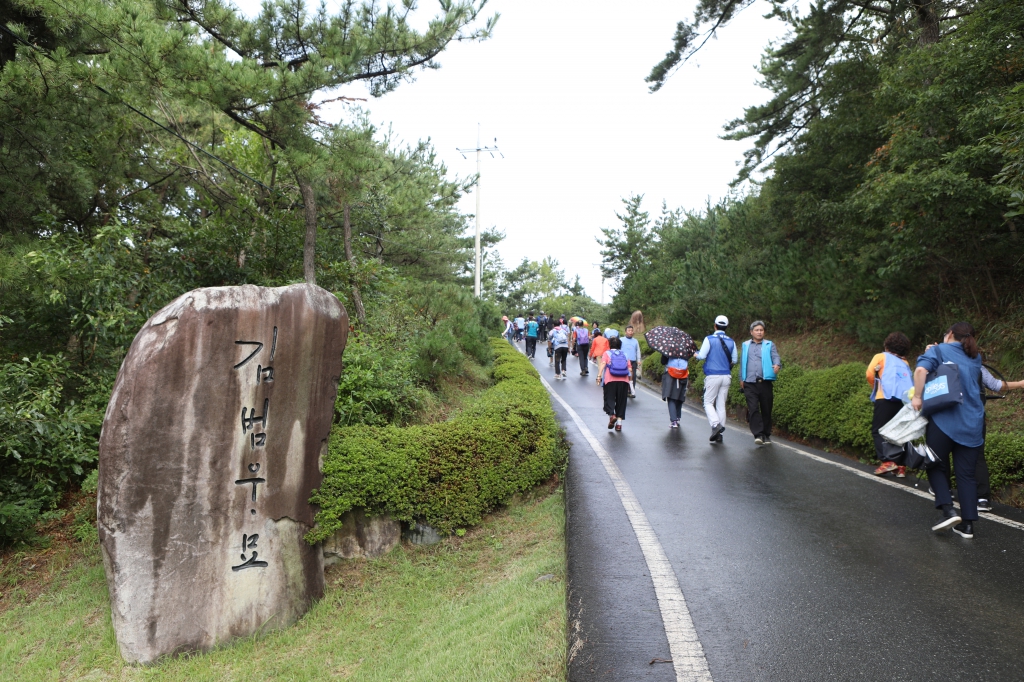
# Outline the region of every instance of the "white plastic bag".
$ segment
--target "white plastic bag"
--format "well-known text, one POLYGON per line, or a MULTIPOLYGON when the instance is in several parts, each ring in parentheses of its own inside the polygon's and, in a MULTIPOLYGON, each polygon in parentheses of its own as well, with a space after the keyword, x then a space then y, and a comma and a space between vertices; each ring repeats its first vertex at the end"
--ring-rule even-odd
POLYGON ((924 436, 929 420, 908 404, 903 407, 892 420, 879 429, 879 434, 885 440, 896 445, 903 445, 908 442, 916 440, 924 436))

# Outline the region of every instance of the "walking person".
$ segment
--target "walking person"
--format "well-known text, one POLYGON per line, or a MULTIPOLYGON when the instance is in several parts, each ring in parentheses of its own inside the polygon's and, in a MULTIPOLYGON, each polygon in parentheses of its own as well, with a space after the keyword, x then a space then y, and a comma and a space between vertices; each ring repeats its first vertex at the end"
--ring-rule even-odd
POLYGON ((631 372, 630 362, 621 351, 621 339, 617 336, 608 340, 609 349, 603 352, 599 359, 599 375, 603 381, 604 403, 604 411, 609 417, 608 428, 621 432, 622 428, 622 423, 626 415, 629 380, 631 372))
MULTIPOLYGON (((983 447, 976 470, 976 475, 978 491, 978 512, 992 512, 990 478, 983 447)), ((1013 390, 1024 389, 1024 381, 1008 382, 993 376, 983 364, 981 370, 982 382, 987 389, 1000 393, 1013 390)), ((987 430, 987 417, 983 430, 983 438, 987 430)))
POLYGON ((984 407, 981 386, 981 359, 973 327, 964 321, 952 325, 946 333, 942 343, 928 348, 924 354, 918 357, 914 377, 914 395, 910 403, 915 410, 922 410, 927 376, 945 363, 955 363, 962 391, 962 401, 930 414, 925 437, 927 445, 938 457, 939 463, 927 471, 930 486, 935 495, 935 508, 941 510, 943 519, 932 527, 933 532, 951 528, 963 538, 973 538, 975 522, 978 518, 976 468, 984 446, 984 407), (954 509, 950 487, 950 456, 952 455, 952 471, 956 476, 960 508, 960 514, 954 509))
POLYGON ((502 320, 505 326, 504 327, 503 335, 510 344, 514 346, 514 330, 513 323, 509 320, 508 316, 503 316, 502 320))
POLYGON ((518 342, 523 340, 523 334, 525 330, 525 320, 521 313, 514 319, 516 330, 516 341, 518 342))
POLYGON ((757 320, 750 325, 751 339, 743 342, 740 374, 741 384, 747 404, 749 425, 756 444, 771 445, 773 394, 773 385, 781 366, 781 361, 776 345, 765 338, 765 325, 763 321, 757 320))
POLYGON ((904 452, 903 448, 889 444, 879 434, 879 429, 892 420, 903 407, 903 398, 913 386, 912 374, 906 359, 910 349, 909 337, 900 332, 891 332, 884 341, 884 352, 875 355, 867 366, 866 379, 872 386, 871 400, 874 404, 871 431, 877 457, 882 463, 873 471, 876 476, 895 471, 898 478, 906 477, 906 468, 902 463, 904 452))
MULTIPOLYGON (((588 354, 595 364, 599 362, 605 352, 610 348, 608 339, 601 333, 595 331, 591 339, 590 348, 588 354)), ((602 373, 598 371, 598 377, 597 382, 600 386, 602 373)))
POLYGON ((634 336, 634 327, 628 324, 625 330, 625 336, 621 340, 621 349, 631 364, 631 374, 630 397, 636 399, 636 393, 635 389, 640 359, 640 352, 639 341, 634 336))
POLYGON ((703 371, 705 376, 703 405, 711 428, 710 443, 722 443, 724 438, 727 400, 732 368, 737 362, 736 342, 725 334, 728 324, 728 318, 724 315, 718 315, 714 322, 714 332, 703 340, 701 347, 695 357, 703 362, 703 371))
POLYGON ((538 340, 543 343, 547 340, 548 328, 549 320, 547 315, 542 310, 537 318, 538 328, 538 340))
POLYGON ((534 360, 539 332, 539 326, 537 322, 531 314, 526 323, 525 333, 526 343, 526 356, 534 360))
MULTIPOLYGON (((688 381, 688 363, 684 358, 671 357, 661 354, 661 361, 665 370, 662 374, 662 399, 667 402, 670 421, 670 428, 679 428, 678 424, 681 417, 688 381)), ((711 442, 721 442, 721 434, 713 428, 713 435, 717 435, 718 439, 711 442)))
POLYGON ((569 347, 569 334, 568 329, 564 324, 560 324, 553 328, 549 336, 549 342, 552 348, 555 378, 566 379, 566 366, 569 347))
POLYGON ((588 357, 590 345, 590 337, 589 332, 583 320, 578 320, 574 331, 575 339, 575 350, 574 354, 578 355, 580 367, 580 376, 589 376, 589 370, 588 357))

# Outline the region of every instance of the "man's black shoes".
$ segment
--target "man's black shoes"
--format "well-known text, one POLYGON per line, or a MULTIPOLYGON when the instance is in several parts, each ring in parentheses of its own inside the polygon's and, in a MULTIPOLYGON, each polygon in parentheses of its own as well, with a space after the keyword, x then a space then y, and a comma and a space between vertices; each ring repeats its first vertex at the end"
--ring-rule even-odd
POLYGON ((961 516, 957 513, 952 504, 947 504, 942 507, 943 520, 932 527, 932 530, 936 532, 946 530, 960 523, 962 520, 961 516))
POLYGON ((953 527, 953 531, 962 537, 967 539, 971 539, 974 537, 973 530, 973 521, 963 521, 953 527))
POLYGON ((715 443, 723 443, 723 435, 726 429, 723 425, 712 426, 712 432, 708 442, 715 443))

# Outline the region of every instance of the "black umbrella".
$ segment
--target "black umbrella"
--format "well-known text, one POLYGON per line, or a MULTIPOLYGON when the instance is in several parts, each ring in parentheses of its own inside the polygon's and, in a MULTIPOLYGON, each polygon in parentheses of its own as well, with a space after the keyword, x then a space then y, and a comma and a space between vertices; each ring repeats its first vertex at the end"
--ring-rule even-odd
POLYGON ((675 327, 665 326, 658 326, 645 332, 645 339, 650 347, 666 356, 687 359, 693 356, 697 349, 693 339, 684 331, 675 327))

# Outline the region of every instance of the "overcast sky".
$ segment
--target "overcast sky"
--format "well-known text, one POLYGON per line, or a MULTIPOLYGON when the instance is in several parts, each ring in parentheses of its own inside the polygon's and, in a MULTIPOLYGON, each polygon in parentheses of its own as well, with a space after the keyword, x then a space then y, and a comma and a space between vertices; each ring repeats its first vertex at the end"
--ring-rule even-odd
MULTIPOLYGON (((483 161, 481 225, 497 227, 507 235, 498 250, 510 269, 525 257, 535 260, 551 255, 561 263, 570 281, 577 273, 593 298, 601 297, 599 229, 615 225, 621 198, 636 192, 645 195, 645 208, 656 216, 664 199, 670 207, 698 208, 725 195, 748 143, 719 140, 724 123, 742 115, 744 107, 765 102, 768 93, 757 86, 757 64, 767 43, 782 36, 782 22, 762 18, 768 5, 755 3, 653 95, 643 80, 670 47, 675 22, 691 17, 695 2, 579 0, 490 0, 486 12, 501 14, 492 38, 482 43, 455 44, 440 56, 441 70, 423 72, 391 94, 365 102, 371 121, 409 143, 429 137, 451 172, 466 176, 476 172, 474 156, 464 160, 455 147, 476 147, 478 122, 484 143, 497 142, 505 157, 483 161)), ((460 205, 466 213, 475 213, 475 197, 469 194, 460 205)), ((420 14, 435 12, 436 3, 420 0, 420 14)), ((359 97, 359 86, 336 93, 359 97)))

